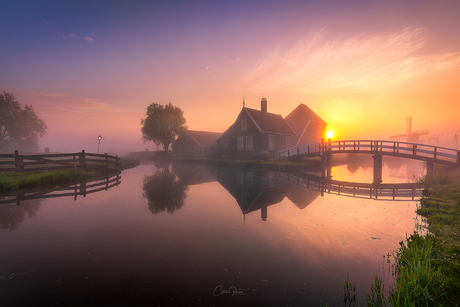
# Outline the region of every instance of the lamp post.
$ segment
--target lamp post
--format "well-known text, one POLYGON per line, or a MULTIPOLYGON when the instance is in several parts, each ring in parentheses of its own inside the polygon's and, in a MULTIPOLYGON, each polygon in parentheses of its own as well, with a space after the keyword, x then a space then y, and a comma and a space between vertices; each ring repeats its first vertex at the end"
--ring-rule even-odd
POLYGON ((100 134, 98 137, 98 144, 97 155, 99 152, 99 148, 100 142, 102 138, 102 137, 100 134))
POLYGON ((455 133, 454 137, 456 144, 456 148, 458 151, 457 139, 458 141, 458 135, 456 134, 455 133))

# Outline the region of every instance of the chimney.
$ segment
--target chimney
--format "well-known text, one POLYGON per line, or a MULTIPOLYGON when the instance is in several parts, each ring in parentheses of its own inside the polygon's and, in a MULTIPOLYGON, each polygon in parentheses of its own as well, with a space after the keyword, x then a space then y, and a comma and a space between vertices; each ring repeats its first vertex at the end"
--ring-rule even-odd
POLYGON ((263 114, 267 114, 267 100, 266 98, 262 98, 261 101, 261 111, 263 114))

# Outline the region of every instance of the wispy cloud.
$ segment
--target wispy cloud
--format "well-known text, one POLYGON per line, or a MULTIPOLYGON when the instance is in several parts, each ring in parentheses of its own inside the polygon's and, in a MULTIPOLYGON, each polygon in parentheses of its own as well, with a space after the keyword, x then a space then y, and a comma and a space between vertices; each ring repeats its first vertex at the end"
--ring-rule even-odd
MULTIPOLYGON (((70 38, 74 39, 83 40, 90 42, 94 42, 94 38, 90 37, 83 37, 78 35, 74 33, 64 34, 63 31, 59 30, 57 32, 61 37, 66 38, 70 38)), ((44 20, 43 22, 48 25, 55 28, 60 28, 58 29, 62 28, 56 24, 44 20)))
POLYGON ((405 81, 414 79, 438 71, 460 67, 460 52, 441 52, 429 54, 422 54, 420 49, 428 44, 428 38, 423 28, 405 28, 393 33, 369 35, 361 34, 353 37, 331 40, 327 40, 328 31, 324 29, 311 32, 306 38, 289 48, 281 48, 267 55, 254 66, 238 86, 245 91, 259 92, 276 89, 293 89, 303 92, 319 92, 332 89, 344 88, 362 91, 370 91, 394 87, 405 81))

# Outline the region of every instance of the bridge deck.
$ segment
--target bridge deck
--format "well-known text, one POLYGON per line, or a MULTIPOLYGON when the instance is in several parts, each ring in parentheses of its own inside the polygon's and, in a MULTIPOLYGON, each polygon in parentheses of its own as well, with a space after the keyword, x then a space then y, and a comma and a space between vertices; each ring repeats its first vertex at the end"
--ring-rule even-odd
POLYGON ((278 156, 279 159, 290 159, 302 157, 311 157, 329 155, 340 153, 353 153, 376 154, 394 156, 432 162, 449 165, 460 165, 460 151, 453 149, 429 145, 403 142, 372 140, 347 140, 345 141, 337 141, 320 143, 316 143, 298 146, 279 151, 278 156))

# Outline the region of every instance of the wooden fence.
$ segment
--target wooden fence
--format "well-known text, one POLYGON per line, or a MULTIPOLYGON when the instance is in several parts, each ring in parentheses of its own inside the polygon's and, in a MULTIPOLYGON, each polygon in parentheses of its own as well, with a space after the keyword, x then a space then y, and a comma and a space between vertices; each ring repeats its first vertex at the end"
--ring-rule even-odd
POLYGON ((0 172, 12 172, 37 171, 75 168, 103 168, 119 170, 120 168, 120 158, 117 156, 108 155, 107 153, 103 154, 86 153, 83 149, 82 152, 72 153, 48 154, 34 154, 20 155, 16 150, 14 154, 0 154, 0 172))

